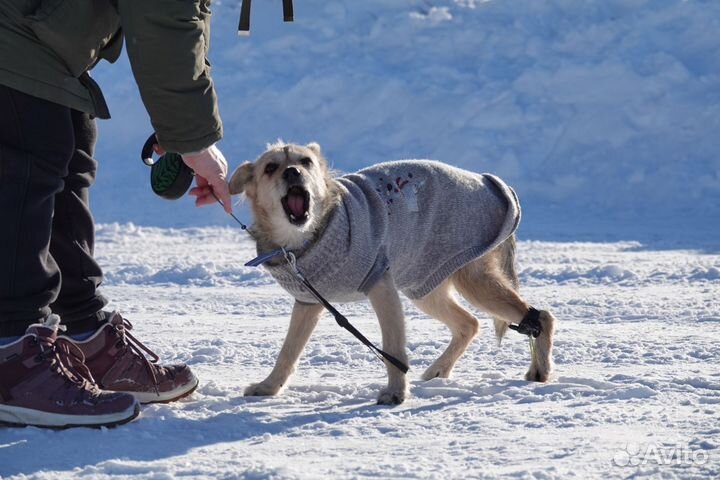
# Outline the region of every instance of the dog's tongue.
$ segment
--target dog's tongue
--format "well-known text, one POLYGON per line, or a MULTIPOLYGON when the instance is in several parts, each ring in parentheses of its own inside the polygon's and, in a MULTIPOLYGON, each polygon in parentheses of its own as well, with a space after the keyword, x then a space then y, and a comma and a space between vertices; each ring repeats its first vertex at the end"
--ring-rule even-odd
POLYGON ((305 215, 304 204, 304 196, 295 194, 290 194, 287 199, 287 203, 288 207, 293 214, 294 215, 299 218, 303 217, 305 215))

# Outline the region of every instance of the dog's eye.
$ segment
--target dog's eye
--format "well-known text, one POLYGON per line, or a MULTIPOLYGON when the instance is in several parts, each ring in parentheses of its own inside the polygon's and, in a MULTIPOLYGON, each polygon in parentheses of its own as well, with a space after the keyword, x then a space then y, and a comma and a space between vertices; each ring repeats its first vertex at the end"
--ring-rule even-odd
POLYGON ((300 162, 303 166, 308 167, 312 165, 312 159, 308 157, 305 157, 301 158, 300 162))
POLYGON ((278 168, 278 164, 274 163, 268 163, 265 168, 265 173, 269 175, 272 175, 277 169, 278 168))

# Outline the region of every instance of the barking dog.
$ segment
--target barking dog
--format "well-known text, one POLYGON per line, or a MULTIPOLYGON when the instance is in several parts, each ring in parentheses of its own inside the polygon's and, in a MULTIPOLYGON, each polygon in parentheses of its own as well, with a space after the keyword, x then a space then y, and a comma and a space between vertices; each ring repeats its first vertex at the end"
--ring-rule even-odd
MULTIPOLYGON (((279 143, 270 146, 254 163, 247 162, 236 169, 230 181, 231 194, 244 193, 250 201, 255 221, 253 228, 259 254, 283 247, 295 253, 299 270, 330 303, 369 299, 380 323, 384 350, 407 364, 403 311, 398 291, 404 293, 419 309, 447 325, 453 335, 447 348, 423 374, 422 379, 446 378, 479 330, 479 321, 456 301, 454 291, 493 318, 498 342, 511 324, 518 324, 537 313, 519 295, 515 265, 515 231, 520 219, 520 209, 515 192, 497 177, 472 173, 434 161, 404 161, 383 163, 341 178, 332 178, 318 144, 299 145, 279 143)), ((270 376, 245 390, 245 395, 276 395, 288 381, 323 309, 299 281, 281 255, 264 266, 295 299, 288 333, 270 376)), ((556 319, 548 311, 540 311, 536 323, 541 328, 526 379, 545 382, 552 369, 552 344, 556 319)), ((388 385, 379 393, 378 404, 400 404, 407 396, 407 376, 387 361, 388 385)))

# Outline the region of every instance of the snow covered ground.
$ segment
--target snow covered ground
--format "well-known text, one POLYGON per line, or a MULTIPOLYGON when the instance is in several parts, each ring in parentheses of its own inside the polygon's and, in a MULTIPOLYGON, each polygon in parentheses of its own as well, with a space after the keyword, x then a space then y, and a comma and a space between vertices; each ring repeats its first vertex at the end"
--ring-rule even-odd
MULTIPOLYGON (((124 57, 117 65, 100 65, 94 73, 108 97, 114 120, 102 122, 97 155, 101 167, 92 201, 99 222, 97 254, 106 272, 105 292, 134 325, 139 337, 169 360, 189 362, 203 381, 197 393, 180 403, 146 407, 137 421, 117 429, 53 431, 0 428, 0 478, 305 478, 720 478, 720 128, 720 2, 709 0, 429 0, 340 2, 305 0, 295 2, 297 23, 282 25, 280 1, 254 1, 251 37, 237 39, 238 0, 215 0, 211 58, 227 135, 221 145, 232 167, 257 156, 268 142, 280 137, 297 142, 319 141, 336 170, 348 171, 393 158, 433 158, 473 170, 497 173, 516 189, 523 205, 519 252, 522 292, 533 304, 553 310, 558 318, 555 379, 544 386, 521 380, 530 358, 525 340, 512 332, 497 349, 488 321, 450 380, 419 381, 419 375, 449 341, 446 329, 407 305, 412 387, 410 400, 394 409, 374 406, 375 395, 385 380, 384 366, 328 317, 321 322, 288 389, 276 399, 244 398, 242 389, 269 373, 286 330, 291 301, 263 271, 242 266, 253 254, 251 244, 219 208, 194 209, 188 199, 168 203, 153 196, 138 151, 151 130, 124 57)), ((348 304, 340 307, 366 335, 379 342, 379 329, 367 304, 348 304)))
MULTIPOLYGON (((268 374, 286 331, 291 301, 263 270, 242 266, 253 254, 252 246, 241 230, 225 228, 164 229, 113 224, 100 227, 98 257, 108 272, 106 292, 135 324, 135 333, 169 360, 189 362, 203 381, 197 393, 178 404, 147 406, 135 422, 112 430, 45 431, 38 429, 0 429, 0 474, 5 478, 243 478, 612 478, 712 478, 720 475, 720 343, 720 254, 686 250, 650 250, 638 242, 588 243, 519 242, 519 267, 523 293, 533 304, 552 309, 559 319, 556 346, 556 379, 544 385, 521 380, 530 359, 526 340, 512 332, 497 349, 489 320, 449 380, 420 381, 419 374, 440 354, 449 338, 445 329, 407 304, 411 397, 398 408, 375 407, 375 396, 386 379, 383 365, 327 315, 315 333, 287 390, 276 398, 243 398, 243 388, 268 374)), ((379 342, 379 329, 368 305, 344 304, 340 309, 369 337, 379 342)))

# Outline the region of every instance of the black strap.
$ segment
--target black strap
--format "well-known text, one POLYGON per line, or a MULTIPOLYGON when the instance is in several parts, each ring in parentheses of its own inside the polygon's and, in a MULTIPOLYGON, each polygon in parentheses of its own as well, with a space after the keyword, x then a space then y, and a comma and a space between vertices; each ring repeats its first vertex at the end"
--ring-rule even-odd
MULTIPOLYGON (((238 34, 249 34, 250 28, 250 22, 251 0, 241 0, 241 10, 238 28, 238 34)), ((292 0, 283 0, 283 20, 286 22, 294 22, 294 12, 292 0)))
POLYGON ((285 22, 293 22, 294 18, 294 16, 293 5, 292 0, 283 0, 283 18, 285 22))
POLYGON ((251 4, 251 0, 242 0, 240 18, 239 20, 238 31, 239 34, 249 34, 250 26, 250 18, 251 4))
POLYGON ((516 331, 521 334, 527 335, 536 338, 542 333, 542 326, 539 320, 540 311, 530 306, 528 312, 518 325, 509 324, 509 328, 516 331))
POLYGON ((325 299, 320 294, 301 274, 299 277, 302 282, 315 297, 334 317, 337 323, 351 333, 366 346, 396 367, 403 373, 408 373, 409 367, 398 359, 380 349, 371 342, 359 331, 339 312, 325 299))

